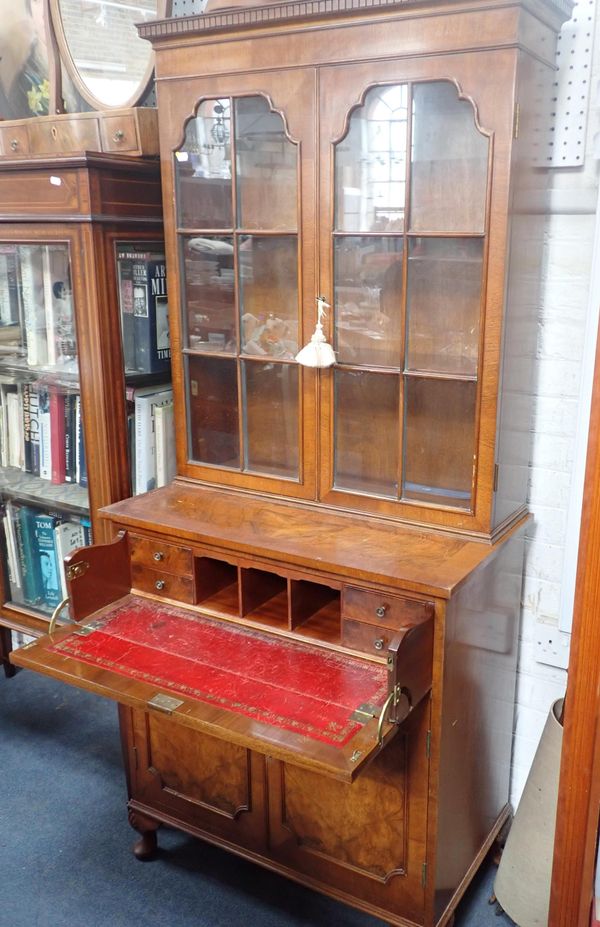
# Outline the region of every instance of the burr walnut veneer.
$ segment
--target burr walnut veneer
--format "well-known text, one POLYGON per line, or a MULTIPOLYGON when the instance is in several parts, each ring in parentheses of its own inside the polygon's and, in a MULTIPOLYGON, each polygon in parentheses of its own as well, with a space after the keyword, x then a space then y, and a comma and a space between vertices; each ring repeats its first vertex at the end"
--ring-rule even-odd
POLYGON ((169 290, 178 476, 169 486, 103 508, 110 542, 75 552, 66 562, 75 622, 14 654, 13 660, 119 701, 131 823, 141 832, 138 855, 152 854, 159 823, 171 824, 397 925, 447 925, 470 879, 510 814, 508 799, 529 446, 530 379, 544 192, 546 125, 556 34, 571 6, 558 0, 321 0, 236 9, 140 26, 155 48, 169 290), (315 329, 318 296, 329 306, 324 328, 337 356, 333 368, 302 368, 294 358, 315 329))

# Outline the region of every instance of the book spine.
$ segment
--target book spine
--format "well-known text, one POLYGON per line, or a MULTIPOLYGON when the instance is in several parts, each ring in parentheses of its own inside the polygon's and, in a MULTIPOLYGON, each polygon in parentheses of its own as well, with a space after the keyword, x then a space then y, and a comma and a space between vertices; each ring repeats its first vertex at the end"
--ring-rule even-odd
POLYGON ((18 518, 16 522, 19 557, 23 579, 24 595, 25 603, 33 605, 39 605, 42 599, 40 565, 35 535, 34 520, 36 513, 27 506, 20 506, 18 513, 18 518))
POLYGON ((136 370, 135 357, 134 311, 133 266, 133 261, 129 258, 119 256, 117 264, 122 337, 124 365, 127 372, 136 370))
POLYGON ((15 515, 13 506, 11 502, 7 502, 4 511, 3 524, 4 528, 11 599, 14 602, 23 602, 23 589, 21 572, 16 540, 16 534, 14 521, 15 515))
POLYGON ((39 562, 40 592, 43 603, 49 608, 54 609, 61 600, 61 594, 56 550, 54 540, 54 529, 57 521, 55 517, 47 514, 36 513, 34 519, 34 529, 39 562))
POLYGON ((75 550, 85 545, 85 534, 83 526, 76 522, 68 521, 56 525, 54 529, 55 544, 61 589, 61 597, 65 597, 68 593, 64 562, 65 558, 75 550))
POLYGON ((64 435, 65 457, 65 482, 74 482, 76 478, 75 431, 76 397, 74 393, 67 393, 64 398, 65 402, 64 407, 64 435))
POLYGON ((54 310, 52 286, 52 272, 49 246, 44 246, 43 251, 43 292, 46 332, 47 354, 47 363, 52 366, 56 365, 57 360, 56 351, 54 310))
POLYGON ((76 464, 76 482, 83 487, 87 487, 88 483, 85 447, 84 432, 81 411, 81 397, 77 394, 76 399, 75 426, 75 442, 76 464))
POLYGON ((50 428, 51 448, 51 482, 55 484, 61 484, 65 482, 66 470, 65 414, 65 395, 54 387, 50 387, 49 393, 50 428))
POLYGON ((47 344, 43 281, 43 270, 37 266, 36 257, 40 249, 33 246, 22 246, 20 251, 21 259, 20 263, 21 291, 27 352, 27 361, 30 366, 39 366, 47 363, 47 344))
POLYGON ((32 473, 32 454, 31 431, 31 384, 27 382, 23 384, 22 395, 23 434, 23 468, 25 472, 32 473))
POLYGON ((40 475, 40 441, 39 418, 39 392, 37 384, 30 384, 29 406, 30 424, 31 464, 31 473, 38 476, 40 475))
POLYGON ((52 451, 51 436, 50 403, 50 397, 48 389, 44 387, 40 387, 38 393, 38 408, 40 451, 40 470, 39 475, 41 479, 51 480, 52 474, 52 462, 51 455, 52 451))

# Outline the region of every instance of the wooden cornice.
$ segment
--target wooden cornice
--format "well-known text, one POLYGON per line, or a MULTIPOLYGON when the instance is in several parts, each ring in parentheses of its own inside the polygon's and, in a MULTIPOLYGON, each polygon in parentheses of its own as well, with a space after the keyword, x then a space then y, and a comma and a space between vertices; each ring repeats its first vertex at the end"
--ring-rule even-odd
MULTIPOLYGON (((195 34, 217 33, 223 31, 257 28, 294 22, 301 23, 308 20, 382 12, 407 11, 435 8, 440 11, 449 11, 454 7, 462 10, 470 8, 482 8, 481 0, 476 3, 465 0, 297 0, 260 6, 234 6, 232 1, 232 8, 217 12, 151 21, 137 25, 140 36, 151 41, 195 34)), ((570 0, 489 0, 490 8, 505 5, 520 5, 539 15, 542 10, 560 22, 571 19, 574 2, 570 0)))

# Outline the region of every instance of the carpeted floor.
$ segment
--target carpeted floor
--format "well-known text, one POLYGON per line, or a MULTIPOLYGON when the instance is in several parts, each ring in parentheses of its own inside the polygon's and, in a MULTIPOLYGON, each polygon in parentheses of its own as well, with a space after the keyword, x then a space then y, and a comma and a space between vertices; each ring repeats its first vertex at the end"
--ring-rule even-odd
MULTIPOLYGON (((232 927, 239 924, 254 927, 381 927, 381 922, 173 830, 161 829, 159 833, 160 856, 152 863, 139 863, 130 852, 135 835, 128 824, 125 810, 126 794, 121 762, 116 706, 107 700, 22 670, 11 680, 0 674, 0 920, 2 927, 232 927)), ((490 864, 483 867, 457 912, 455 927, 506 927, 514 922, 488 904, 495 868, 490 864)))

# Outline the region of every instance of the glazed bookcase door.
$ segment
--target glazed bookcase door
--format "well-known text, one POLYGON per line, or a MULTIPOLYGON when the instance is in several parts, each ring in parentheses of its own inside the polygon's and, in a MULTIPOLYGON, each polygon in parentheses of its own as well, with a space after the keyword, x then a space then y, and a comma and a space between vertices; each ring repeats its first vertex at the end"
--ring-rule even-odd
POLYGON ((89 515, 88 480, 83 424, 71 254, 73 242, 40 238, 31 241, 0 241, 0 493, 2 524, 0 533, 4 563, 4 603, 48 617, 67 594, 62 560, 71 550, 91 542, 91 523, 89 515))
MULTIPOLYGON (((446 79, 404 79, 379 84, 360 75, 349 83, 357 92, 341 126, 331 103, 322 103, 321 148, 324 171, 321 226, 323 287, 332 305, 330 331, 338 361, 324 382, 321 433, 324 446, 321 497, 337 504, 414 518, 424 506, 423 520, 431 520, 431 509, 463 521, 474 513, 478 460, 477 452, 487 245, 491 138, 478 124, 472 100, 462 97, 456 82, 446 79)), ((334 77, 331 71, 322 85, 324 102, 334 77)))
POLYGON ((281 110, 268 92, 250 92, 242 86, 200 98, 173 155, 176 219, 175 251, 179 265, 179 324, 172 334, 177 372, 174 377, 186 412, 186 434, 180 437, 181 473, 197 478, 302 497, 314 496, 314 467, 307 449, 314 445, 314 374, 305 372, 294 360, 314 315, 314 285, 310 285, 314 255, 301 234, 310 218, 314 196, 314 113, 304 86, 308 79, 302 74, 291 77, 290 104, 281 110), (296 84, 303 111, 294 112, 293 91, 296 84))

